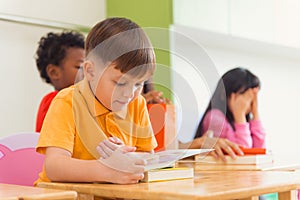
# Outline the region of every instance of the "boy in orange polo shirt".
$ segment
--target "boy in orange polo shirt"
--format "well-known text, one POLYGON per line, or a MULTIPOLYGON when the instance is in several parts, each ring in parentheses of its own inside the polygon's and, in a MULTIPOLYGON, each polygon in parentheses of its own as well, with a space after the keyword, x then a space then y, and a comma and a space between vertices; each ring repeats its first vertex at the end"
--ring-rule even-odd
POLYGON ((136 23, 124 18, 109 18, 95 25, 87 36, 85 47, 86 59, 83 65, 85 79, 75 85, 60 91, 52 102, 45 118, 37 148, 37 152, 45 154, 44 168, 37 182, 44 181, 87 182, 96 182, 100 181, 124 184, 136 183, 143 178, 145 160, 130 157, 126 152, 135 150, 151 152, 157 145, 152 130, 144 98, 140 95, 144 81, 149 79, 153 75, 155 67, 155 56, 151 43, 142 29, 136 23), (115 150, 109 158, 101 159, 96 149, 99 143, 109 138, 118 138, 126 145, 115 150))

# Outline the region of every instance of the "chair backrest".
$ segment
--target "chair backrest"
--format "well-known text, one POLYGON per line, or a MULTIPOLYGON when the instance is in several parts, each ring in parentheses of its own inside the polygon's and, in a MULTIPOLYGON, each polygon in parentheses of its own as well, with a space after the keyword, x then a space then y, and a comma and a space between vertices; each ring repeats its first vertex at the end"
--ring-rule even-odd
POLYGON ((18 133, 0 139, 0 183, 5 183, 23 185, 33 186, 34 182, 38 178, 38 174, 42 169, 44 159, 43 155, 36 153, 35 148, 37 144, 39 133, 18 133))

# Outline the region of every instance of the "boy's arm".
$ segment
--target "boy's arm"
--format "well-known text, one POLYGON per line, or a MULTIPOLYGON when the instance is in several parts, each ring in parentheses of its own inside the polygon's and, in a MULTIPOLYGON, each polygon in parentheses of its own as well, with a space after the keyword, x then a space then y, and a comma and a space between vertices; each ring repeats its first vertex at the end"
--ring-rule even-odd
POLYGON ((45 160, 45 167, 48 178, 52 181, 69 182, 109 182, 121 184, 137 183, 141 179, 143 178, 143 170, 139 170, 135 173, 128 173, 116 170, 107 166, 100 162, 96 160, 85 160, 75 159, 71 157, 71 153, 61 148, 53 147, 47 147, 46 151, 45 160))

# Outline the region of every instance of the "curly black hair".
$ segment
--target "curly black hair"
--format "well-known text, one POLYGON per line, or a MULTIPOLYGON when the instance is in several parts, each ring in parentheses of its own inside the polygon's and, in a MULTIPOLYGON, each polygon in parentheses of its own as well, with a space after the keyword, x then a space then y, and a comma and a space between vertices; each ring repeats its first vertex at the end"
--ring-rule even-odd
POLYGON ((37 49, 35 58, 37 67, 41 77, 46 83, 51 83, 51 81, 47 74, 46 68, 49 64, 60 65, 60 64, 65 57, 66 55, 66 50, 71 47, 79 48, 83 48, 84 50, 84 36, 81 34, 77 32, 71 31, 65 31, 61 33, 56 33, 50 32, 45 36, 42 37, 38 43, 39 44, 38 49, 37 49))

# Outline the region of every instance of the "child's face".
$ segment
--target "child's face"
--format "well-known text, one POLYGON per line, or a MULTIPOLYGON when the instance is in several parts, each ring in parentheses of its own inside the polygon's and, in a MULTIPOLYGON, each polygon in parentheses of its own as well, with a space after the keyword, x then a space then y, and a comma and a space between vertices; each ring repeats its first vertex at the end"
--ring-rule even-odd
POLYGON ((68 48, 66 51, 66 55, 60 66, 61 70, 60 71, 61 75, 60 84, 60 88, 62 89, 68 87, 72 85, 77 81, 83 79, 83 74, 81 69, 80 71, 80 66, 81 66, 84 60, 84 49, 80 48, 68 48))
POLYGON ((228 99, 228 103, 227 101, 230 110, 234 113, 240 111, 241 111, 245 114, 246 114, 250 113, 253 100, 254 96, 254 93, 252 88, 251 88, 242 93, 232 93, 228 99))
POLYGON ((145 80, 150 77, 143 77, 138 79, 126 74, 123 74, 120 70, 115 68, 115 65, 109 65, 98 78, 99 82, 95 85, 96 89, 93 89, 94 93, 97 98, 104 106, 110 110, 115 111, 119 111, 127 107, 128 103, 134 99, 141 93, 145 80))

